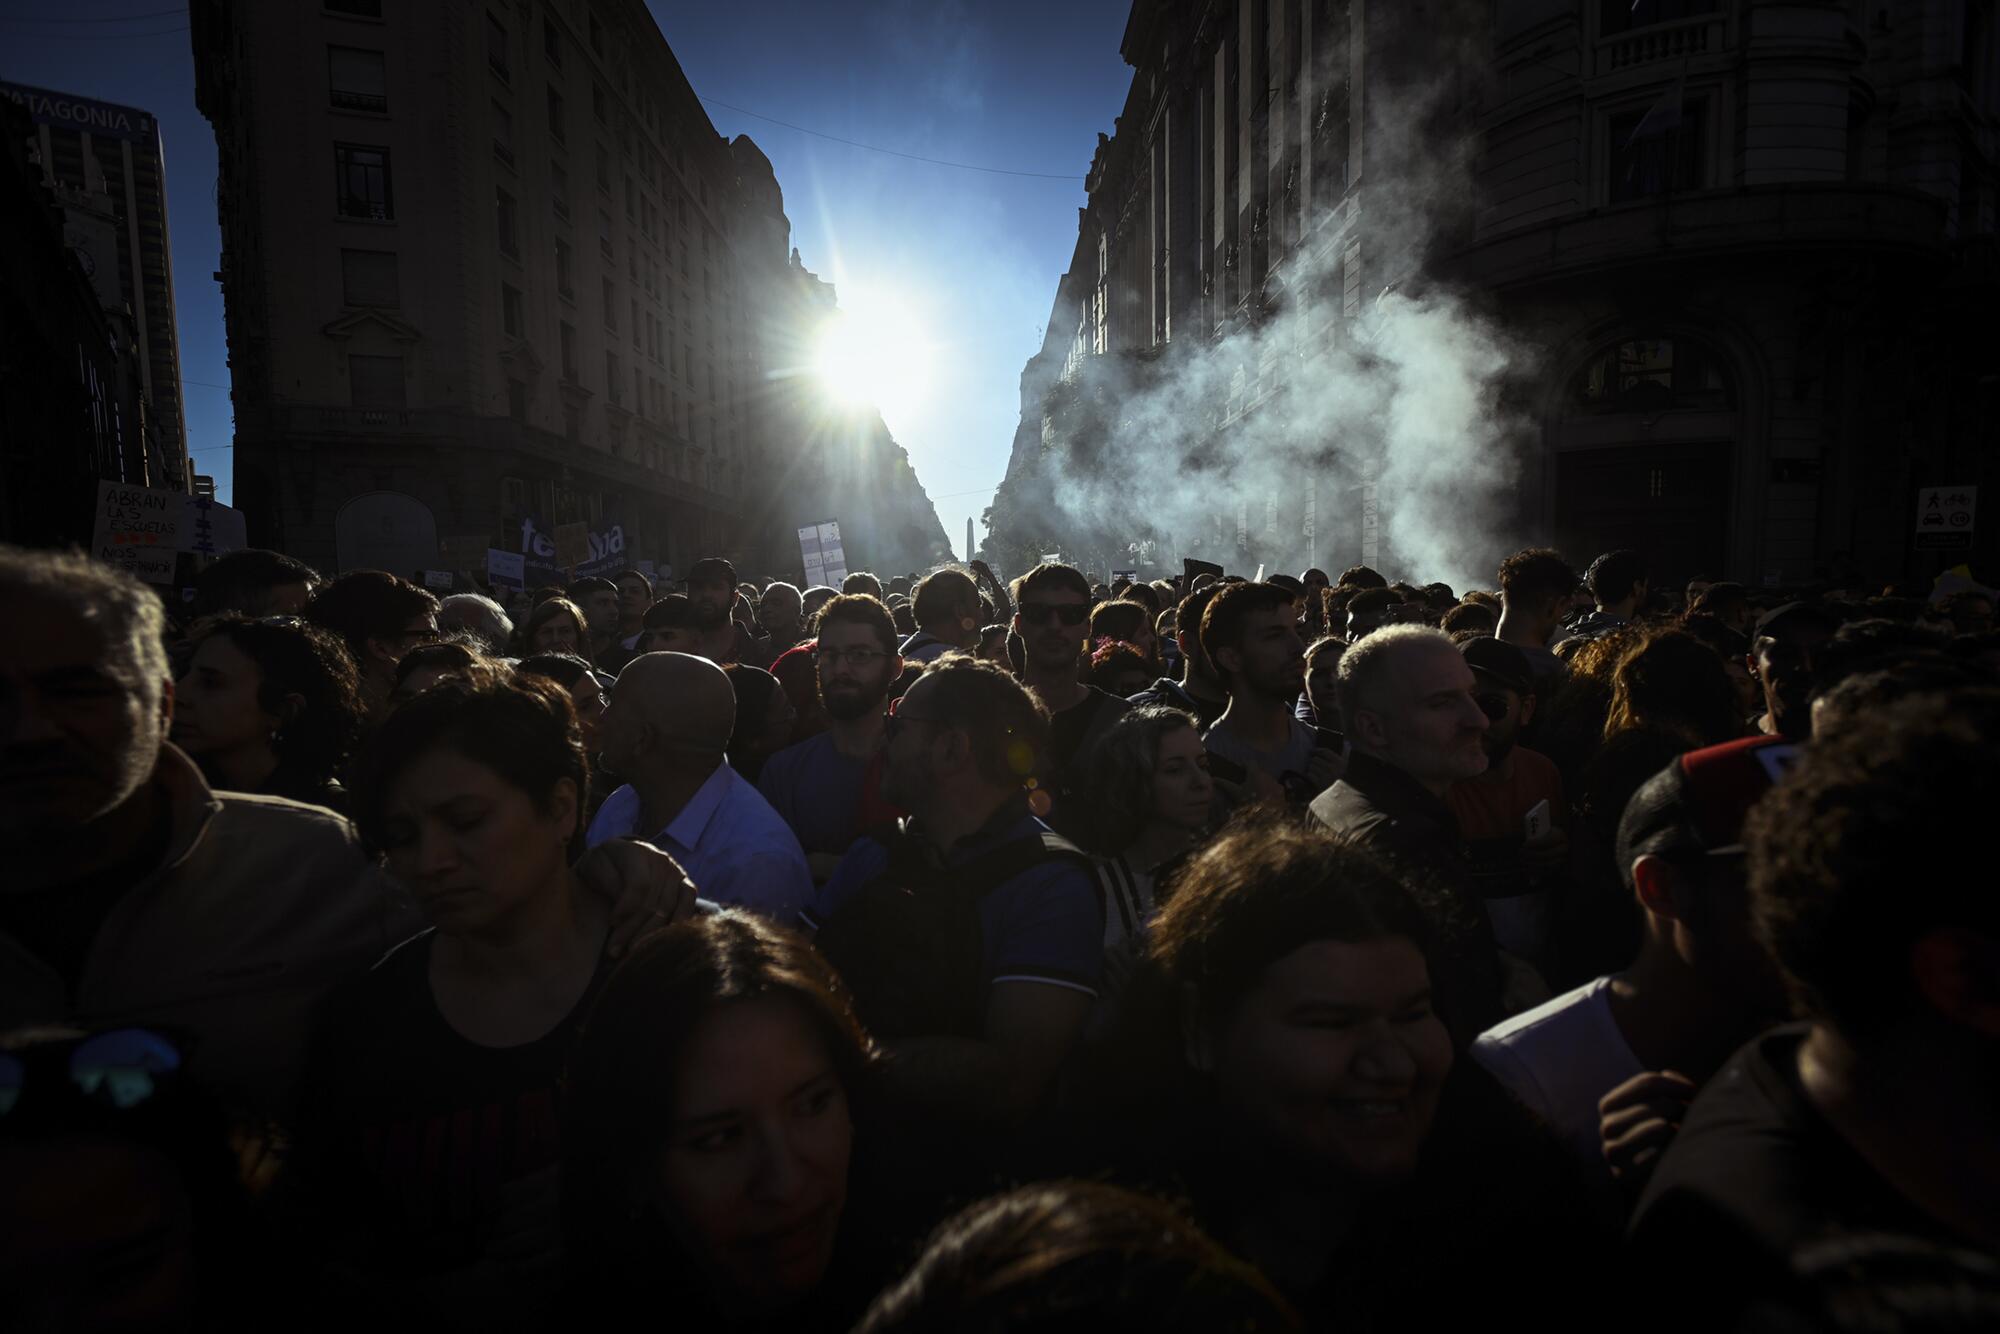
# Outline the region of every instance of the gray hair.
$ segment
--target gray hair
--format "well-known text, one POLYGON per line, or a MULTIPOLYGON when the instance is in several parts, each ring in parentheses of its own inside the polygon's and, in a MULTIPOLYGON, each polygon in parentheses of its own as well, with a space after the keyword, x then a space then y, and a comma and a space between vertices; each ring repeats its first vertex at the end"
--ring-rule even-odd
POLYGON ((797 587, 785 581, 775 581, 767 585, 760 596, 758 605, 761 606, 775 595, 787 599, 792 605, 802 607, 803 596, 797 587))
POLYGON ((1432 644, 1457 653, 1450 636, 1431 626, 1400 624, 1378 629, 1355 642, 1342 653, 1337 669, 1336 696, 1343 720, 1351 735, 1354 720, 1363 706, 1363 698, 1390 675, 1397 649, 1420 644, 1432 644))
POLYGON ((165 642, 167 626, 165 611, 158 595, 144 583, 77 550, 33 550, 0 543, 0 591, 30 596, 70 608, 101 634, 111 667, 130 671, 136 685, 157 691, 172 678, 165 642))
POLYGON ((441 615, 455 606, 476 606, 486 613, 496 624, 500 632, 501 642, 496 648, 504 648, 515 627, 510 617, 498 601, 480 593, 466 592, 448 595, 441 600, 439 610, 441 615))

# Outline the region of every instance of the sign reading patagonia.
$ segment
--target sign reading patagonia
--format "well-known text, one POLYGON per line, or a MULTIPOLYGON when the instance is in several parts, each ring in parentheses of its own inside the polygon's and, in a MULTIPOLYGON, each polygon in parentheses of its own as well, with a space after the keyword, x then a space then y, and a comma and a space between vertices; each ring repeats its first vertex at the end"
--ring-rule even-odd
POLYGON ((0 81, 0 94, 25 107, 34 122, 132 141, 150 141, 156 137, 154 118, 146 111, 44 89, 0 81))

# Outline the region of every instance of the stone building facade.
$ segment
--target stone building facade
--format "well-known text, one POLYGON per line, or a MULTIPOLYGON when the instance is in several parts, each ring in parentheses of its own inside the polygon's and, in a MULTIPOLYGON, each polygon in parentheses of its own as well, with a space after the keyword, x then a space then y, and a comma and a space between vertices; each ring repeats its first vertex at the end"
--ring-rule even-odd
POLYGON ((770 530, 771 486, 796 444, 765 409, 768 290, 790 282, 789 228, 768 162, 747 140, 719 137, 640 0, 444 0, 417 6, 365 0, 198 0, 191 9, 199 104, 218 135, 224 283, 237 426, 235 504, 248 515, 252 542, 277 546, 328 570, 372 566, 407 574, 479 543, 519 551, 523 525, 620 524, 628 556, 683 570, 701 554, 727 554, 753 572, 782 557, 788 535, 770 530))
MULTIPOLYGON (((1176 342, 1217 342, 1290 306, 1295 346, 1238 368, 1212 395, 1209 422, 1222 440, 1346 348, 1384 290, 1450 291, 1501 331, 1511 352, 1494 403, 1507 422, 1505 482, 1484 499, 1493 532, 1559 546, 1580 562, 1613 545, 1646 548, 1665 581, 1703 574, 1787 587, 1856 568, 1881 577, 1919 577, 1969 556, 1992 569, 1994 522, 1968 548, 1941 552, 1915 543, 1918 488, 1980 484, 1994 424, 1993 350, 1996 75, 1992 5, 1968 0, 1501 0, 1495 5, 1354 0, 1137 0, 1124 41, 1135 80, 1115 133, 1101 140, 1045 345, 1023 373, 1023 417, 1008 478, 991 516, 997 552, 1072 538, 1033 527, 1047 509, 1039 480, 1069 475, 1121 395, 1177 362, 1176 342)), ((1277 568, 1397 559, 1375 529, 1382 456, 1328 432, 1271 488, 1156 552, 1162 568, 1189 554, 1277 568)))

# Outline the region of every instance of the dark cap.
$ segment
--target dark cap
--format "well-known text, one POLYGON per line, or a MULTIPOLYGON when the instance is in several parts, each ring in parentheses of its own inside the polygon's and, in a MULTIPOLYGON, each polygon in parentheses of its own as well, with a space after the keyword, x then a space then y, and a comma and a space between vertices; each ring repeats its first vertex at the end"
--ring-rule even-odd
POLYGON ((642 628, 646 630, 679 629, 691 629, 698 628, 691 601, 686 596, 679 594, 670 594, 655 601, 644 615, 642 621, 642 628))
POLYGON ((1807 601, 1793 601, 1764 612, 1755 623, 1754 634, 1760 636, 1775 634, 1780 625, 1787 622, 1818 625, 1830 632, 1839 629, 1840 619, 1833 611, 1818 603, 1807 601))
POLYGON ((1742 827, 1750 808, 1799 760, 1800 746, 1778 737, 1750 737, 1683 754, 1639 788, 1627 804, 1617 830, 1616 855, 1622 878, 1630 886, 1632 864, 1639 856, 1689 853, 1718 857, 1742 854, 1742 827))
POLYGON ((738 582, 733 565, 728 559, 717 556, 711 556, 698 559, 691 568, 687 577, 689 584, 721 581, 733 590, 738 582))
POLYGON ((1475 674, 1524 696, 1535 694, 1533 673, 1525 654, 1519 647, 1491 636, 1478 636, 1466 640, 1458 647, 1466 662, 1475 674))

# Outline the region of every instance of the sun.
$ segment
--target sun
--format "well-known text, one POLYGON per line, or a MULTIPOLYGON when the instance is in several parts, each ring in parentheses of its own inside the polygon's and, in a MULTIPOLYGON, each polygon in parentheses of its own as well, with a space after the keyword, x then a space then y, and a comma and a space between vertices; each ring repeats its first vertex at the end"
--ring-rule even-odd
POLYGON ((921 404, 929 386, 932 367, 932 347, 913 308, 894 297, 856 293, 822 323, 813 343, 812 369, 824 393, 838 405, 852 408, 875 407, 886 417, 900 417, 921 404))

